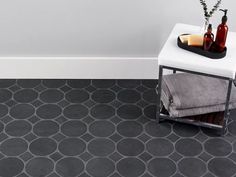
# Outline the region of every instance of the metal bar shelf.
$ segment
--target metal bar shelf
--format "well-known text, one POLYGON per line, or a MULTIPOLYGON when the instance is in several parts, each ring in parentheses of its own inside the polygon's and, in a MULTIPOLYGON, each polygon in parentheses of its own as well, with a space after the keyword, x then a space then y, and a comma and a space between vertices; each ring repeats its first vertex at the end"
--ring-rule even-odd
POLYGON ((183 123, 190 124, 203 127, 210 128, 218 130, 221 130, 221 134, 223 135, 225 133, 227 126, 228 119, 230 115, 229 106, 229 102, 230 98, 233 79, 216 75, 209 74, 192 71, 179 68, 172 67, 160 65, 159 68, 159 76, 158 85, 156 89, 158 95, 157 96, 157 122, 161 121, 166 120, 174 121, 183 123), (172 70, 174 75, 177 71, 195 74, 205 76, 221 79, 229 81, 228 85, 228 89, 226 99, 224 115, 222 123, 222 125, 221 125, 210 123, 199 121, 189 119, 179 118, 170 117, 169 115, 162 114, 161 111, 161 87, 162 83, 163 71, 165 69, 172 70))

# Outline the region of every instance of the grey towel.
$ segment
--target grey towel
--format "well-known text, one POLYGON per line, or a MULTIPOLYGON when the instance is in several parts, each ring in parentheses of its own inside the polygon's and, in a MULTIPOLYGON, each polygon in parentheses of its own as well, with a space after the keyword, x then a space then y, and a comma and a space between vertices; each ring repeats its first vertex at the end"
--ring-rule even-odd
MULTIPOLYGON (((209 77, 192 74, 186 73, 177 73, 179 74, 167 75, 163 77, 162 92, 162 101, 165 107, 169 112, 170 115, 176 117, 180 117, 196 115, 209 113, 213 112, 224 111, 225 107, 226 97, 228 85, 228 81, 220 79, 209 77)), ((234 85, 232 88, 230 103, 230 109, 236 108, 236 89, 234 85)))

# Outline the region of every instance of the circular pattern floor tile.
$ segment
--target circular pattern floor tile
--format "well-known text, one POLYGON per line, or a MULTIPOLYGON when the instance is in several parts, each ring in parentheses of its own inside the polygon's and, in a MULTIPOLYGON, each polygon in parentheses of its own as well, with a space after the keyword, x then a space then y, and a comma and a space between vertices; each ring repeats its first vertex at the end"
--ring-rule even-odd
POLYGON ((219 133, 214 129, 201 127, 202 132, 209 137, 220 137, 219 133))
POLYGON ((123 90, 118 93, 117 97, 121 102, 128 103, 135 103, 141 99, 141 97, 140 93, 134 90, 133 90, 125 89, 127 90, 123 90))
POLYGON ((142 115, 142 111, 141 108, 137 107, 139 106, 131 105, 126 105, 128 104, 124 105, 118 108, 117 113, 121 118, 128 119, 136 119, 142 115))
POLYGON ((148 134, 154 137, 163 137, 169 135, 171 132, 171 125, 168 123, 164 122, 160 124, 159 125, 156 121, 152 121, 150 122, 145 125, 145 129, 148 134))
POLYGON ((148 152, 155 156, 166 156, 172 153, 174 149, 174 147, 172 143, 168 140, 163 138, 156 138, 151 140, 146 144, 147 150, 148 152))
POLYGON ((18 137, 23 136, 30 132, 32 128, 31 124, 28 122, 24 120, 16 120, 14 121, 13 121, 6 125, 5 130, 5 131, 8 135, 18 137))
POLYGON ((226 141, 224 139, 218 138, 212 138, 214 139, 210 139, 205 142, 204 147, 205 145, 205 150, 210 154, 214 156, 225 156, 232 152, 232 148, 230 144, 226 141))
POLYGON ((196 158, 185 158, 181 160, 178 165, 179 169, 180 172, 184 175, 190 177, 197 177, 201 176, 205 173, 207 169, 205 163, 200 160, 196 158))
POLYGON ((115 86, 115 80, 111 80, 107 79, 108 80, 92 80, 92 84, 96 87, 99 88, 109 88, 113 86, 114 84, 115 86))
POLYGON ((111 118, 114 114, 115 116, 115 109, 111 106, 103 104, 101 104, 94 106, 91 110, 91 114, 94 118, 101 119, 106 119, 111 118))
POLYGON ((0 88, 7 88, 15 84, 16 82, 16 80, 14 79, 1 79, 0 82, 0 88))
POLYGON ((86 79, 74 79, 72 80, 67 80, 67 83, 70 87, 75 88, 84 88, 89 86, 91 81, 86 79))
POLYGON ((140 80, 119 80, 117 81, 119 86, 123 88, 134 88, 138 87, 141 83, 140 80))
POLYGON ((89 141, 88 147, 88 151, 92 154, 96 156, 106 156, 112 153, 115 149, 115 145, 111 140, 103 138, 97 138, 99 139, 95 139, 90 142, 89 141))
POLYGON ((115 126, 111 123, 107 121, 97 121, 93 122, 89 127, 89 131, 95 136, 100 137, 107 137, 111 135, 112 135, 115 130, 115 126))
POLYGON ((93 100, 98 103, 108 103, 114 100, 116 96, 112 91, 108 90, 97 90, 93 92, 92 97, 93 100))
POLYGON ((24 88, 33 88, 37 86, 41 83, 41 80, 37 79, 21 79, 17 80, 17 84, 21 87, 24 88))
POLYGON ((86 167, 87 171, 91 176, 96 177, 103 177, 108 176, 114 172, 115 168, 115 167, 114 163, 110 160, 106 158, 95 158, 93 159, 92 159, 88 162, 86 167))
POLYGON ((61 153, 67 156, 73 156, 81 154, 83 151, 84 153, 85 147, 86 149, 86 144, 81 139, 75 138, 68 138, 63 140, 62 140, 59 145, 58 148, 61 153))
POLYGON ((235 173, 236 175, 236 167, 235 163, 233 163, 230 159, 222 158, 214 158, 208 163, 208 167, 209 171, 218 177, 230 177, 234 175, 235 173))
POLYGON ((0 160, 0 176, 5 177, 10 177, 15 176, 21 173, 24 167, 24 166, 23 162, 19 159, 18 158, 8 157, 10 158, 5 158, 0 160))
POLYGON ((151 119, 155 119, 156 117, 156 105, 152 105, 145 107, 144 111, 144 115, 151 119))
POLYGON ((173 175, 176 171, 176 166, 174 162, 167 158, 156 158, 152 160, 148 163, 148 169, 152 175, 154 175, 156 177, 169 177, 173 175))
POLYGON ((0 89, 0 103, 6 102, 7 101, 11 99, 12 98, 12 94, 9 90, 5 89, 0 89))
POLYGON ((8 112, 8 107, 6 105, 0 104, 0 118, 5 116, 8 112))
POLYGON ((10 114, 13 118, 18 119, 25 119, 33 115, 35 111, 34 107, 32 105, 28 104, 18 104, 14 106, 10 109, 10 114))
POLYGON ((233 149, 235 153, 236 151, 236 140, 233 144, 233 149))
POLYGON ((78 121, 67 121, 69 122, 65 122, 61 127, 61 130, 63 134, 70 137, 74 137, 79 136, 85 133, 87 129, 86 124, 82 123, 84 122, 78 121))
POLYGON ((59 105, 53 104, 45 104, 41 106, 37 109, 36 114, 43 119, 52 119, 60 115, 62 111, 61 107, 57 106, 59 105))
POLYGON ((4 154, 8 156, 15 156, 19 155, 23 153, 28 149, 28 145, 26 141, 20 138, 10 138, 12 139, 7 139, 7 140, 1 143, 0 147, 0 151, 4 154))
POLYGON ((157 101, 157 95, 155 90, 154 89, 150 89, 146 91, 143 93, 143 99, 148 102, 151 103, 156 103, 157 101))
POLYGON ((43 102, 48 103, 54 103, 58 102, 63 99, 64 96, 62 92, 56 89, 49 89, 44 91, 40 94, 40 98, 43 102))
POLYGON ((136 158, 127 158, 120 160, 117 165, 117 169, 120 174, 125 177, 137 177, 143 174, 145 170, 145 164, 140 160, 136 158))
POLYGON ((231 122, 228 126, 228 131, 235 136, 236 136, 236 121, 231 122))
POLYGON ((75 103, 82 103, 89 99, 89 95, 86 91, 82 90, 73 90, 69 91, 68 93, 66 93, 65 97, 68 102, 75 103))
POLYGON ((197 140, 188 138, 184 138, 186 139, 181 139, 178 141, 177 141, 175 145, 176 151, 184 156, 195 156, 201 153, 202 151, 202 146, 197 140))
POLYGON ((2 132, 4 128, 4 124, 0 122, 0 134, 2 132))
POLYGON ((58 79, 46 79, 48 80, 44 80, 42 81, 43 85, 49 88, 58 88, 63 86, 66 82, 66 80, 58 79))
POLYGON ((84 166, 83 162, 79 159, 72 157, 68 157, 63 159, 62 159, 57 162, 56 167, 56 172, 63 177, 75 177, 79 175, 79 174, 83 172, 84 168, 84 166))
POLYGON ((79 104, 75 104, 73 105, 68 106, 64 109, 63 113, 67 118, 72 119, 80 119, 86 116, 87 116, 89 111, 88 110, 85 106, 79 104))
POLYGON ((54 166, 53 162, 49 159, 44 157, 36 157, 38 158, 31 159, 27 164, 25 168, 27 173, 32 176, 37 177, 47 176, 49 174, 53 171, 54 166))
POLYGON ((156 88, 156 87, 158 83, 158 81, 156 80, 142 80, 142 84, 147 87, 150 88, 156 88))
POLYGON ((128 139, 124 139, 120 141, 117 145, 117 149, 119 152, 120 153, 125 156, 137 156, 141 154, 144 150, 145 147, 143 143, 140 141, 136 139, 126 138, 128 139))
POLYGON ((42 120, 44 121, 40 121, 35 124, 33 128, 33 132, 37 135, 39 136, 46 137, 56 134, 59 130, 59 126, 56 122, 49 120, 42 120))
POLYGON ((184 124, 179 123, 175 123, 173 126, 173 131, 178 135, 182 137, 192 137, 196 135, 198 132, 199 134, 199 128, 196 126, 184 124))
POLYGON ((29 103, 35 100, 36 98, 37 100, 38 94, 38 93, 32 89, 23 89, 18 91, 14 94, 14 98, 17 102, 24 103, 29 103))
POLYGON ((34 155, 43 156, 44 156, 48 155, 52 153, 56 150, 57 146, 56 142, 54 140, 47 138, 39 138, 35 140, 30 144, 29 149, 34 155))
POLYGON ((118 133, 126 137, 135 137, 141 134, 143 130, 143 128, 141 124, 135 121, 122 121, 117 127, 117 129, 118 133))

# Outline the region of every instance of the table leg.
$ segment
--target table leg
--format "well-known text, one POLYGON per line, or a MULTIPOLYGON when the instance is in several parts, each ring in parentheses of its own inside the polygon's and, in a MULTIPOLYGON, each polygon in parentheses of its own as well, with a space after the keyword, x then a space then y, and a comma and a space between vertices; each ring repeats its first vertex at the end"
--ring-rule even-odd
POLYGON ((230 100, 232 85, 233 80, 231 78, 229 81, 227 93, 225 107, 224 117, 222 130, 221 134, 224 135, 224 133, 225 133, 227 129, 227 125, 230 114, 229 108, 230 100))
POLYGON ((157 110, 156 117, 158 124, 160 120, 161 103, 161 98, 162 84, 163 69, 163 66, 160 65, 159 68, 159 74, 158 83, 158 87, 157 102, 157 110))

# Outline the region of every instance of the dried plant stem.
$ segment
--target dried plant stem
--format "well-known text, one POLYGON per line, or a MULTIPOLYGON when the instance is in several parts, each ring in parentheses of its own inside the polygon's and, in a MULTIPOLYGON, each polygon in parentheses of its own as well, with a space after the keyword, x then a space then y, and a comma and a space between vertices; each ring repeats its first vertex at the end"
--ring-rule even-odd
POLYGON ((199 0, 201 4, 203 7, 204 12, 204 16, 205 20, 209 22, 209 18, 212 17, 212 16, 217 9, 218 9, 220 5, 222 0, 217 0, 217 2, 213 7, 211 11, 208 11, 208 7, 206 3, 206 0, 199 0))

